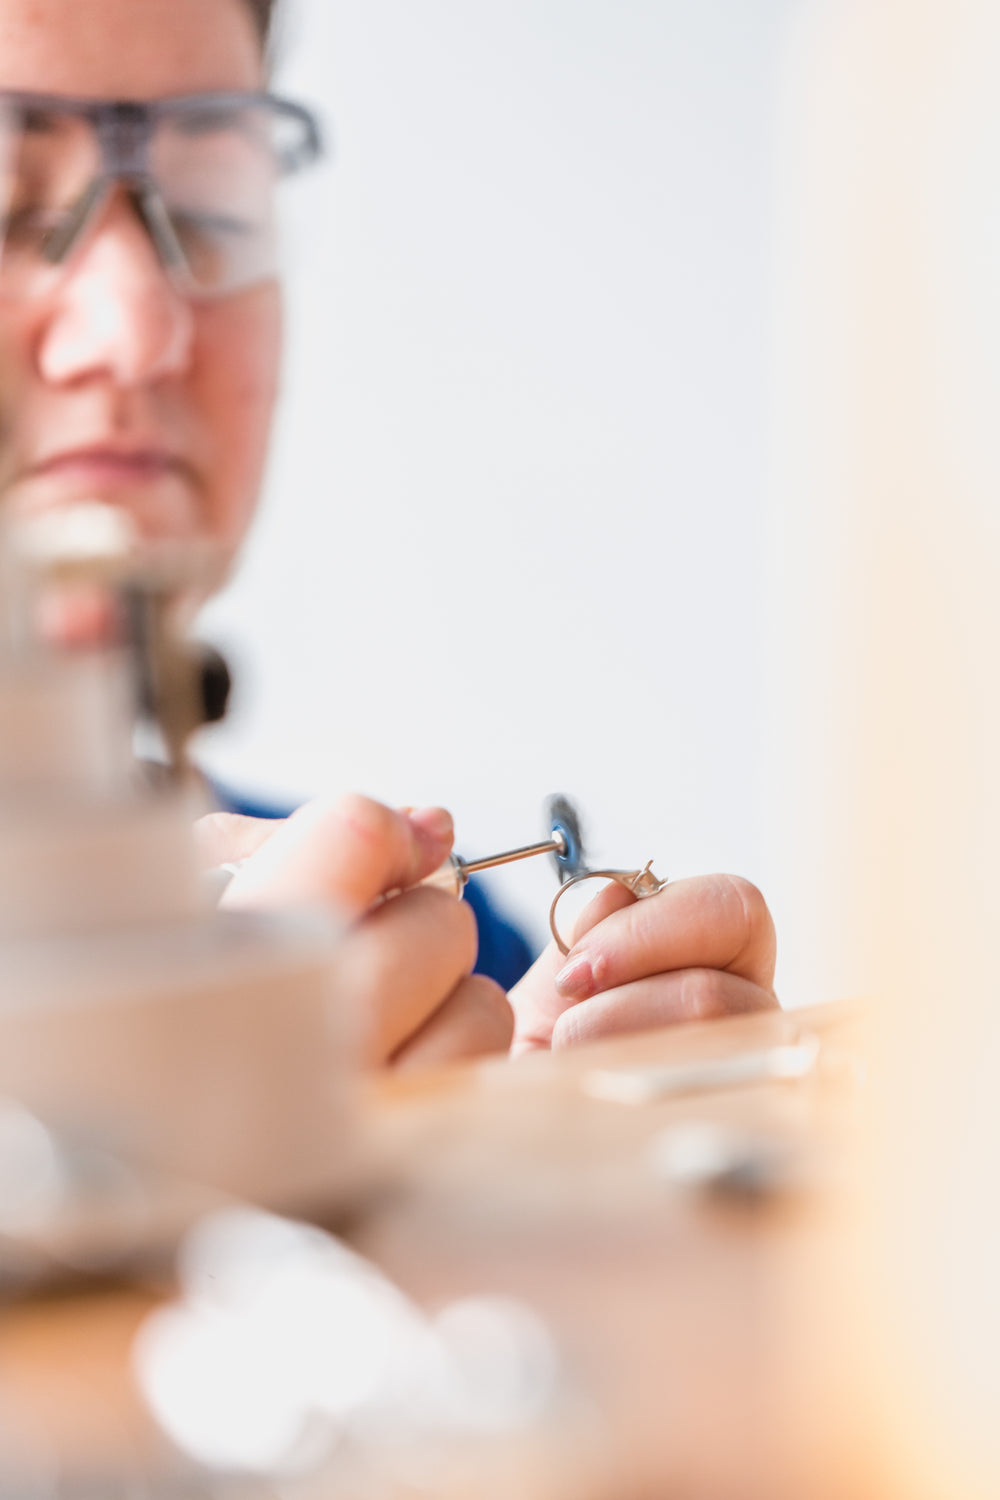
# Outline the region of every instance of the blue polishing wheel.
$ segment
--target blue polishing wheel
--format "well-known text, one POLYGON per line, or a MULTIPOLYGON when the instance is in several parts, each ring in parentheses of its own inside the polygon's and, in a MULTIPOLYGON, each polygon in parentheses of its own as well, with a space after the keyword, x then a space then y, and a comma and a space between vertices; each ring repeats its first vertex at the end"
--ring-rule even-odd
POLYGON ((549 837, 554 839, 560 836, 565 845, 564 853, 552 853, 561 884, 581 872, 585 868, 583 841, 578 812, 569 799, 561 795, 554 795, 547 799, 546 807, 549 837))

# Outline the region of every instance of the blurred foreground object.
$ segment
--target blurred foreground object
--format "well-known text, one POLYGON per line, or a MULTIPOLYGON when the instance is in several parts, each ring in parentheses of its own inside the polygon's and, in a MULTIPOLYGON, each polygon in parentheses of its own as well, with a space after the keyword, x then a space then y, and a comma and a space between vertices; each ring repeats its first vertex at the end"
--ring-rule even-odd
POLYGON ((185 765, 185 740, 203 718, 201 662, 178 633, 171 606, 203 565, 198 557, 138 550, 109 507, 42 517, 45 526, 0 537, 0 1164, 0 1284, 113 1265, 169 1241, 214 1195, 236 1193, 285 1207, 330 1200, 350 1160, 351 1081, 355 1070, 353 1026, 334 993, 331 968, 336 932, 323 914, 235 915, 216 913, 200 880, 192 834, 193 819, 204 809, 204 790, 185 765), (91 585, 124 609, 125 638, 65 644, 43 638, 36 626, 66 583, 91 585), (132 757, 136 709, 155 715, 169 756, 166 772, 152 770, 132 757))
POLYGON ((1000 238, 1000 8, 991 0, 827 0, 805 6, 788 69, 781 260, 776 277, 782 315, 775 588, 779 687, 788 706, 777 733, 778 820, 789 830, 777 876, 795 884, 786 931, 829 994, 862 987, 877 997, 878 1038, 872 1070, 867 1202, 859 1220, 856 1320, 850 1367, 829 1395, 841 1408, 839 1454, 845 1456, 850 1430, 868 1479, 856 1492, 969 1500, 1000 1494, 1000 1219, 995 1206, 1000 1170, 1000 1017, 996 949, 1000 895, 1000 238))
POLYGON ((544 1442, 543 1422, 572 1425, 572 1405, 560 1392, 558 1357, 548 1330, 528 1306, 506 1297, 466 1297, 444 1305, 430 1317, 370 1263, 318 1229, 235 1208, 206 1218, 187 1238, 180 1255, 181 1298, 150 1315, 139 1331, 133 1354, 138 1383, 158 1421, 180 1451, 214 1474, 281 1479, 290 1487, 299 1478, 303 1494, 344 1495, 377 1486, 384 1494, 415 1471, 440 1496, 460 1493, 455 1479, 464 1472, 480 1494, 508 1495, 518 1476, 516 1447, 544 1442))
MULTIPOLYGON (((34 1436, 34 1471, 75 1476, 53 1499, 140 1494, 249 1500, 658 1500, 669 1493, 697 1500, 855 1500, 816 1457, 828 1429, 808 1357, 816 1342, 818 1266, 843 1197, 841 1135, 857 1110, 857 1017, 832 1006, 794 1018, 773 1012, 616 1039, 598 1047, 371 1080, 363 1118, 376 1189, 355 1201, 339 1242, 320 1229, 235 1207, 207 1214, 182 1244, 173 1284, 81 1289, 77 1298, 37 1299, 0 1320, 0 1407, 16 1437, 34 1436), (611 1095, 593 1084, 651 1069, 685 1075, 686 1092, 611 1095), (802 1058, 796 1068, 731 1068, 742 1055, 784 1062, 793 1048, 802 1058)), ((845 1276, 821 1281, 823 1296, 841 1308, 852 1290, 845 1276)))

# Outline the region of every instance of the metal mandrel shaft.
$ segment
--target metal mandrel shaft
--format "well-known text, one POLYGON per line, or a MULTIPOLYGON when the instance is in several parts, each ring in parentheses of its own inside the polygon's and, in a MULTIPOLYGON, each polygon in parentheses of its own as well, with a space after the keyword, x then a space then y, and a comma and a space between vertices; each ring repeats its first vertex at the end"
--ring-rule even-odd
POLYGON ((460 897, 470 875, 487 869, 539 855, 553 853, 559 856, 565 853, 567 846, 566 840, 560 830, 555 830, 552 839, 468 862, 453 855, 436 871, 420 884, 445 890, 460 897))
POLYGON ((557 832, 553 838, 547 841, 521 847, 495 855, 472 861, 460 861, 463 869, 468 875, 484 870, 538 855, 549 853, 564 854, 567 847, 566 841, 561 832, 557 832))

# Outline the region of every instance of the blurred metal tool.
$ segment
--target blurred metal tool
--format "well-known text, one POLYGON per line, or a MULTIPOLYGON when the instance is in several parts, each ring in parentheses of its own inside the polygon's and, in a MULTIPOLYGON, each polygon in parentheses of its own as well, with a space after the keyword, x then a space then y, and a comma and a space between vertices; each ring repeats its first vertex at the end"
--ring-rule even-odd
POLYGON ((752 1209, 818 1191, 832 1182, 830 1162, 802 1139, 788 1139, 744 1129, 720 1121, 687 1120, 662 1131, 651 1144, 647 1161, 657 1180, 672 1188, 707 1195, 752 1209))
POLYGON ((420 884, 442 889, 461 896, 470 875, 489 869, 547 853, 554 854, 557 858, 565 856, 568 847, 565 838, 560 834, 550 840, 520 847, 509 851, 471 861, 466 861, 454 855, 420 884))
POLYGON ((594 1070, 584 1076, 581 1086, 591 1097, 629 1105, 646 1105, 679 1096, 762 1083, 798 1080, 812 1072, 819 1058, 821 1046, 819 1036, 810 1032, 794 1040, 761 1050, 714 1058, 693 1060, 662 1066, 594 1070))
POLYGON ((563 890, 576 879, 583 878, 583 846, 578 813, 572 803, 564 796, 552 796, 546 805, 550 836, 542 841, 471 861, 453 855, 420 884, 444 890, 461 897, 470 875, 492 868, 544 854, 553 855, 563 890))

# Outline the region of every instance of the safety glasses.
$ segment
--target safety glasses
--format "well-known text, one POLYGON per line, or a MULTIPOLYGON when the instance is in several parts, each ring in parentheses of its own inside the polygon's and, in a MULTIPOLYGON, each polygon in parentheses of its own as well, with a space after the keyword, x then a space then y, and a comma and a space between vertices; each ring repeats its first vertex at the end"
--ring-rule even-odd
POLYGON ((274 275, 277 268, 276 184, 314 161, 323 153, 318 123, 305 107, 265 93, 209 93, 147 101, 98 101, 0 90, 0 298, 43 296, 56 285, 115 194, 124 192, 147 231, 163 265, 186 295, 222 297, 274 275))

